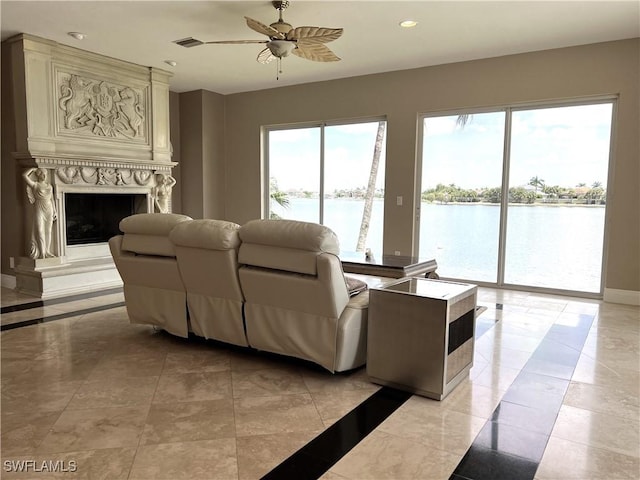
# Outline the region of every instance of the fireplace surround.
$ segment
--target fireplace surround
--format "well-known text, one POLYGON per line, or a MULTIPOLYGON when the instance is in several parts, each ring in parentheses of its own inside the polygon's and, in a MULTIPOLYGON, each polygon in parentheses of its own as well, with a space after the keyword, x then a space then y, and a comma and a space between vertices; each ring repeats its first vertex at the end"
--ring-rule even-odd
POLYGON ((161 206, 164 211, 172 211, 166 186, 174 165, 169 137, 169 72, 113 59, 26 34, 21 34, 3 42, 3 70, 9 65, 8 74, 3 71, 3 103, 9 98, 12 120, 3 119, 3 174, 16 178, 16 187, 6 188, 3 180, 3 203, 13 196, 18 199, 15 222, 3 222, 3 228, 15 229, 16 246, 8 248, 3 244, 3 258, 8 254, 15 263, 16 288, 22 292, 47 297, 121 285, 121 281, 108 250, 107 237, 115 233, 120 218, 135 213, 155 212, 161 206), (42 235, 42 223, 34 192, 43 185, 51 200, 55 214, 50 234, 49 256, 29 248, 35 236, 42 235), (98 214, 98 207, 104 200, 111 203, 106 212, 98 214), (156 199, 162 189, 163 201, 156 199))

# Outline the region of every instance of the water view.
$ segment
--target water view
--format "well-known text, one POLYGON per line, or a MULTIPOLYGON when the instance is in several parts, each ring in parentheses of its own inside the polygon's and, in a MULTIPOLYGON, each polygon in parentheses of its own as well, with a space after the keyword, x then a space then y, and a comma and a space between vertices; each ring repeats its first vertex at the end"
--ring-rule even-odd
MULTIPOLYGON (((509 205, 505 271, 505 283, 596 293, 600 291, 605 206, 567 205, 544 206, 545 205, 509 205)), ((499 215, 499 206, 488 204, 443 204, 422 202, 419 256, 436 258, 439 266, 438 272, 442 277, 489 282, 497 282, 499 215)), ((362 217, 363 202, 346 199, 325 199, 325 224, 337 233, 343 251, 355 251, 362 217)), ((318 199, 291 198, 287 210, 275 205, 274 211, 285 218, 318 222, 318 199)), ((383 201, 377 198, 373 204, 372 217, 366 244, 374 252, 382 252, 383 224, 383 201)))

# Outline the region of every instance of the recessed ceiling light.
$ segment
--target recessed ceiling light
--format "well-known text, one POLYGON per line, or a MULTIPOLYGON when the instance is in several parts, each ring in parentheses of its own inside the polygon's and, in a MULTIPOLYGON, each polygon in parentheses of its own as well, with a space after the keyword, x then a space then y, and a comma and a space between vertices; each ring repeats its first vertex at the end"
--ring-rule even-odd
POLYGON ((165 60, 164 62, 169 65, 173 67, 175 67, 177 64, 177 62, 172 60, 165 60))
POLYGON ((405 20, 401 22, 400 21, 399 25, 404 28, 411 28, 416 26, 418 22, 413 20, 405 20))
POLYGON ((68 32, 68 35, 76 39, 77 40, 82 40, 87 37, 86 36, 85 34, 78 32, 68 32))

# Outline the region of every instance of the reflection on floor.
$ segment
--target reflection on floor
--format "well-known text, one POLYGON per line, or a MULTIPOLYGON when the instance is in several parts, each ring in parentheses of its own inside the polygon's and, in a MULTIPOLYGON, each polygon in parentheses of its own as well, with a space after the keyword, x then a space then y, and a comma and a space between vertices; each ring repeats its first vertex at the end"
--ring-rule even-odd
POLYGON ((42 302, 2 288, 2 478, 215 479, 293 478, 352 479, 637 479, 640 472, 640 308, 566 297, 479 288, 479 303, 487 308, 477 320, 476 355, 470 377, 441 403, 370 384, 363 368, 336 376, 307 363, 196 339, 183 340, 141 325, 129 325, 120 290, 42 302))

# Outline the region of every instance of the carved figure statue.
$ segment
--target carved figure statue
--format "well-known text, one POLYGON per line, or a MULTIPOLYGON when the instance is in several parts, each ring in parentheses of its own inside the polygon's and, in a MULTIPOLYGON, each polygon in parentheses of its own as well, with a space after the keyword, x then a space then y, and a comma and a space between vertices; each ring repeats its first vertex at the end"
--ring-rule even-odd
POLYGON ((97 171, 97 185, 106 185, 108 182, 106 175, 106 170, 103 168, 98 168, 97 171))
POLYGON ((125 185, 126 183, 123 178, 123 175, 121 170, 120 169, 116 169, 115 172, 115 185, 125 185))
POLYGON ((155 206, 159 213, 169 213, 169 203, 173 186, 176 184, 176 180, 171 175, 165 174, 156 174, 156 185, 153 189, 152 193, 154 197, 155 206))
POLYGON ((116 103, 118 113, 116 121, 120 126, 119 130, 122 135, 133 137, 141 136, 141 129, 144 118, 144 112, 142 106, 138 101, 136 93, 133 89, 126 87, 119 93, 120 99, 116 103))
POLYGON ((27 196, 30 202, 34 207, 34 212, 29 256, 34 259, 42 259, 56 256, 51 251, 51 243, 53 222, 57 220, 57 213, 53 191, 53 187, 47 178, 47 170, 40 168, 29 168, 23 173, 23 177, 27 185, 27 196), (34 174, 35 180, 30 176, 34 174))
POLYGON ((91 108, 91 94, 88 90, 89 84, 77 75, 71 75, 69 81, 69 85, 61 85, 61 97, 59 101, 59 106, 65 113, 65 126, 69 129, 75 129, 84 126, 84 120, 88 119, 91 108))

